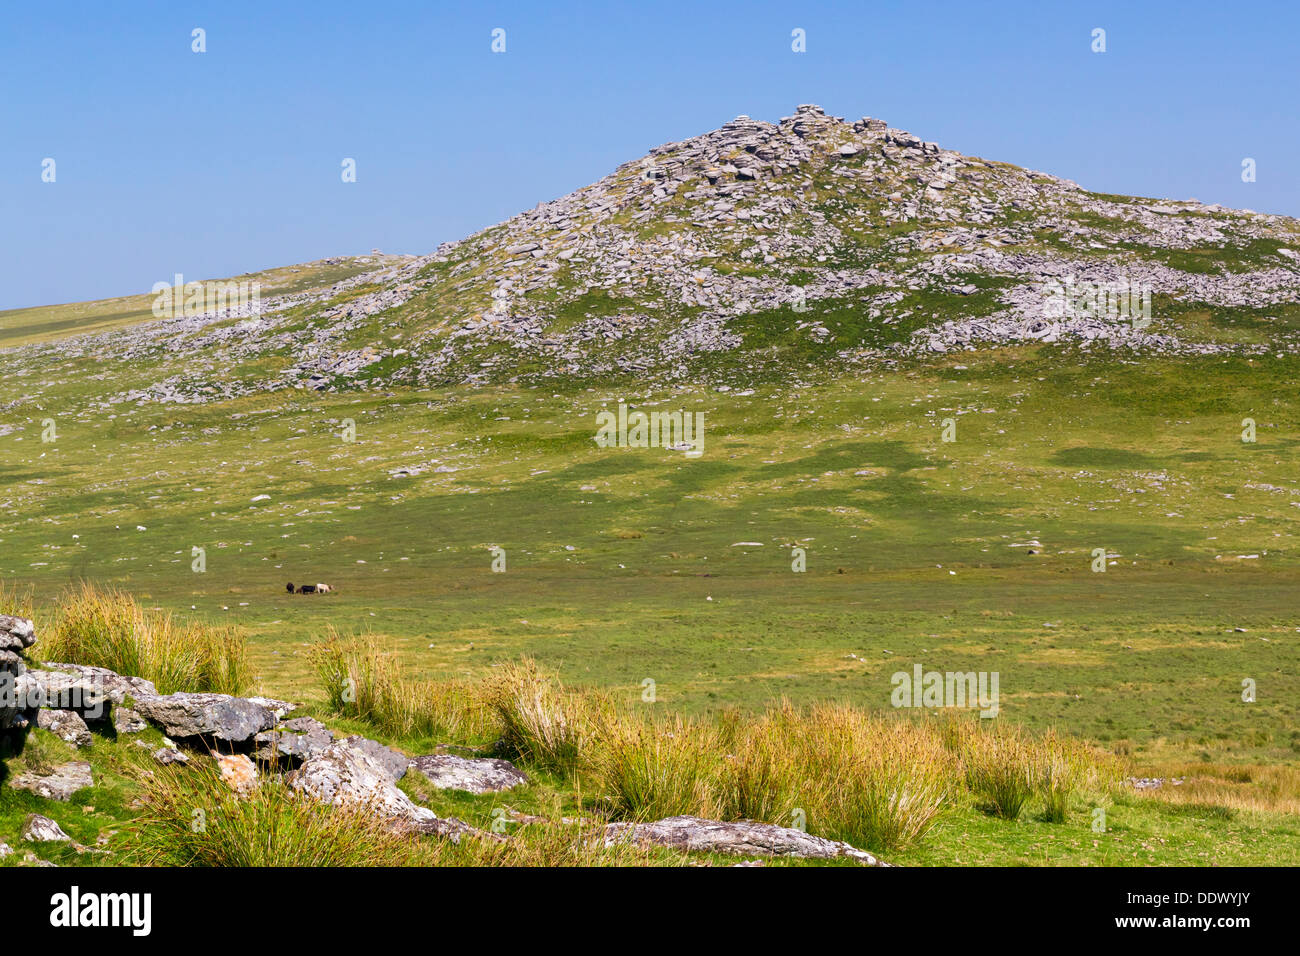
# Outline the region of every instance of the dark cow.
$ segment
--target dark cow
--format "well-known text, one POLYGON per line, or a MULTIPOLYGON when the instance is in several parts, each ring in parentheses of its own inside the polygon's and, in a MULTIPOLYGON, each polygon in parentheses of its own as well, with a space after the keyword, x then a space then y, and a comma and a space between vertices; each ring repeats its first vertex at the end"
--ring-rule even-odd
POLYGON ((295 593, 295 587, 291 582, 286 585, 287 592, 291 594, 295 593))
POLYGON ((307 594, 316 593, 317 589, 315 585, 302 585, 299 589, 298 594, 307 594))

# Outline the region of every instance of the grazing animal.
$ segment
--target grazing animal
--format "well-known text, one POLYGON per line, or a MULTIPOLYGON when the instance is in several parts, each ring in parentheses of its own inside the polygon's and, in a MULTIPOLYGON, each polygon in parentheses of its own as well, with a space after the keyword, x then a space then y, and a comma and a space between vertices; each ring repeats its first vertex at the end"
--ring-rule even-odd
POLYGON ((302 585, 299 590, 298 594, 307 594, 316 592, 316 585, 302 585))
POLYGON ((291 582, 286 584, 287 592, 291 594, 295 592, 295 587, 291 582))
POLYGON ((331 586, 327 584, 322 583, 318 583, 315 587, 318 593, 327 593, 333 590, 331 586))

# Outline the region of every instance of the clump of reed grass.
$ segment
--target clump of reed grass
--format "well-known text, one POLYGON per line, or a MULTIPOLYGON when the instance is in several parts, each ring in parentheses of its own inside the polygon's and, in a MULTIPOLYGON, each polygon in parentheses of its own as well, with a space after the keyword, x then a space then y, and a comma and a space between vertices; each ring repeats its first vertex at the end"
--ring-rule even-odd
POLYGON ((724 711, 717 717, 724 750, 718 797, 721 813, 731 819, 749 819, 786 824, 800 822, 801 796, 807 777, 806 770, 791 760, 787 742, 795 737, 798 715, 786 704, 757 716, 743 715, 734 710, 724 711))
POLYGON ((311 648, 310 657, 329 709, 335 714, 363 721, 391 737, 435 737, 474 733, 481 723, 481 713, 470 685, 460 680, 423 680, 409 677, 389 653, 385 653, 373 637, 345 638, 331 629, 324 639, 311 648))
POLYGON ((664 720, 648 720, 632 715, 621 715, 605 722, 592 762, 611 812, 623 819, 655 820, 678 815, 715 816, 718 801, 718 779, 725 763, 717 724, 675 716, 664 720))
POLYGON ((1059 824, 1065 821, 1075 796, 1085 790, 1106 790, 1121 777, 1123 759, 1051 730, 1035 737, 1014 726, 1002 725, 984 726, 981 721, 952 718, 940 729, 948 746, 961 757, 967 786, 988 812, 1008 820, 1017 819, 1029 803, 1037 797, 1042 803, 1042 820, 1059 824))
POLYGON ((319 802, 275 779, 264 779, 246 795, 238 795, 222 781, 214 761, 204 761, 182 768, 137 769, 140 815, 130 829, 126 854, 134 863, 155 866, 280 867, 426 866, 438 863, 437 848, 394 832, 386 820, 363 807, 335 807, 319 802))
POLYGON ((149 679, 163 695, 180 691, 206 691, 239 695, 253 684, 245 638, 235 629, 195 621, 183 622, 168 613, 143 609, 131 595, 115 589, 104 589, 85 582, 63 594, 51 627, 41 632, 37 649, 44 660, 108 668, 116 673, 149 679))
POLYGON ((960 739, 961 759, 965 766, 965 784, 987 812, 1007 820, 1017 819, 1034 794, 1039 782, 1036 761, 1024 734, 1018 728, 1002 725, 986 730, 974 723, 968 723, 970 730, 960 739))
POLYGON ((957 764, 930 727, 913 720, 873 714, 848 704, 823 703, 796 711, 786 703, 756 726, 759 735, 777 732, 773 746, 780 748, 786 767, 783 777, 800 781, 793 798, 797 800, 810 832, 880 851, 907 847, 921 839, 949 808, 957 764))
POLYGON ((15 616, 27 619, 33 619, 33 597, 31 588, 19 588, 0 579, 0 614, 15 616))
POLYGON ((733 820, 746 819, 803 827, 812 833, 880 850, 906 846, 921 838, 948 807, 955 761, 934 734, 915 722, 879 718, 847 705, 820 705, 800 710, 786 703, 755 716, 728 713, 709 719, 653 719, 637 714, 623 714, 610 721, 592 741, 589 764, 612 811, 626 818, 647 819, 684 814, 733 820))
POLYGON ((600 694, 568 689, 555 677, 543 674, 531 658, 502 664, 479 687, 479 699, 497 720, 499 735, 497 749, 504 756, 516 758, 540 768, 569 776, 590 765, 592 754, 588 749, 597 743, 597 729, 609 723, 610 703, 600 694))

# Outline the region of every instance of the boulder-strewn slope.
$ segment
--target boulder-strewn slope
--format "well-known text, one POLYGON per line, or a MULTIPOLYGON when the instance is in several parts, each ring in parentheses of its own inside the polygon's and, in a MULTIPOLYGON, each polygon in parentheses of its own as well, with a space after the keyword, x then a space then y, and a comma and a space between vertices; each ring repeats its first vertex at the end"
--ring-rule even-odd
POLYGON ((236 308, 0 351, 3 377, 21 379, 37 366, 45 370, 36 392, 75 380, 98 383, 86 401, 108 405, 136 401, 199 402, 258 390, 501 381, 539 382, 551 378, 743 381, 1007 342, 1037 341, 1181 351, 1295 351, 1300 340, 1300 221, 1188 201, 1161 201, 1095 194, 1058 177, 960 154, 868 117, 851 123, 805 105, 776 124, 739 117, 715 131, 655 148, 599 181, 425 256, 400 260, 318 291, 263 298, 258 316, 236 308), (1054 307, 1048 292, 1071 286, 1084 289, 1133 288, 1150 294, 1152 320, 1054 307), (106 378, 126 361, 133 373, 106 378))

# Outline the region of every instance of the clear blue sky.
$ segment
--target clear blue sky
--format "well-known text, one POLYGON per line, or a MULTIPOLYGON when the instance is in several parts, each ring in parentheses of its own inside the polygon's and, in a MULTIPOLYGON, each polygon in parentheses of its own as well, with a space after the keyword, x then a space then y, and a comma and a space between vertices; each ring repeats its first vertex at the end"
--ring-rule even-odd
POLYGON ((732 3, 408 2, 19 2, 5 4, 0 42, 0 309, 141 292, 179 272, 194 280, 369 249, 421 253, 592 181, 653 146, 713 129, 739 113, 774 121, 806 101, 845 117, 877 116, 949 148, 1052 172, 1099 191, 1187 198, 1300 216, 1300 4, 1279 2, 1019 3, 938 2, 732 3), (343 158, 357 160, 357 183, 340 182, 343 158), (1240 181, 1243 157, 1257 160, 1257 182, 1240 181), (206 29, 207 53, 191 53, 193 28, 206 29), (491 30, 506 29, 506 53, 491 53, 491 30), (791 30, 806 30, 807 53, 791 52, 791 30), (1107 53, 1091 52, 1093 28, 1106 29, 1107 53), (57 162, 57 182, 40 182, 45 157, 57 162))

